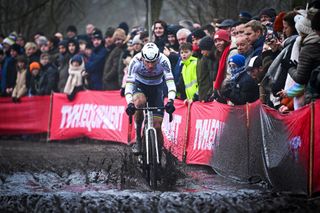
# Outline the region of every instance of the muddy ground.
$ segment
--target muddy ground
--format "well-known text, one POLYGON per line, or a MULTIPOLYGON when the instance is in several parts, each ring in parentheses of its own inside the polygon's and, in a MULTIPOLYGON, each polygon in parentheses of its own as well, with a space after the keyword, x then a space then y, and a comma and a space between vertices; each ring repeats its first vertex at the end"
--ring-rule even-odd
POLYGON ((250 184, 240 183, 220 177, 210 168, 205 166, 187 165, 178 162, 169 154, 163 157, 163 162, 166 166, 162 172, 162 180, 159 190, 155 191, 150 189, 142 176, 135 157, 131 154, 129 145, 82 139, 59 142, 46 142, 43 137, 9 137, 0 139, 0 212, 279 212, 320 212, 320 198, 307 199, 302 196, 279 192, 274 192, 266 183, 250 184))

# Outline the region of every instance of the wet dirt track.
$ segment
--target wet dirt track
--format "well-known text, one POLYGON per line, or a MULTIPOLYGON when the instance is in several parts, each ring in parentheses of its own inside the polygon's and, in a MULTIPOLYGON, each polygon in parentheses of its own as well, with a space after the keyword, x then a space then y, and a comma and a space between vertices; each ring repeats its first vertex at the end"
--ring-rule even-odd
POLYGON ((264 184, 243 184, 225 179, 217 175, 210 168, 202 166, 189 166, 176 162, 169 155, 166 161, 171 162, 163 171, 163 181, 159 191, 152 191, 145 182, 127 145, 112 143, 88 141, 50 142, 40 141, 38 142, 2 139, 0 143, 0 212, 279 212, 320 212, 320 199, 307 199, 301 196, 273 192, 264 184))

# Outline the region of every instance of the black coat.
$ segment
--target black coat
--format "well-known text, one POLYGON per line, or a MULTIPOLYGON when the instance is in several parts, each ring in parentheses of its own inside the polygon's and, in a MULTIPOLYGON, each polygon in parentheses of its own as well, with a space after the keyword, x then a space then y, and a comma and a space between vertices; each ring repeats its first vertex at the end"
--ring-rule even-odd
POLYGON ((223 86, 221 90, 221 95, 225 98, 230 100, 233 104, 238 105, 243 105, 247 103, 247 102, 251 103, 259 99, 259 88, 257 84, 254 80, 248 73, 244 71, 236 78, 232 80, 227 80, 223 86))

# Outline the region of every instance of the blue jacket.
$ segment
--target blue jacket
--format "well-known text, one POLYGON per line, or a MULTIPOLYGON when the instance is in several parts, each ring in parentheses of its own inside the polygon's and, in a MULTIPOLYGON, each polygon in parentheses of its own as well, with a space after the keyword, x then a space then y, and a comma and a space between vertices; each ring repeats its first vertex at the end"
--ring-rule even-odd
POLYGON ((91 56, 86 64, 85 69, 86 67, 86 71, 89 75, 89 88, 93 90, 102 90, 103 88, 102 80, 103 78, 103 71, 106 58, 107 54, 107 51, 105 47, 101 44, 100 46, 96 47, 93 51, 91 56))

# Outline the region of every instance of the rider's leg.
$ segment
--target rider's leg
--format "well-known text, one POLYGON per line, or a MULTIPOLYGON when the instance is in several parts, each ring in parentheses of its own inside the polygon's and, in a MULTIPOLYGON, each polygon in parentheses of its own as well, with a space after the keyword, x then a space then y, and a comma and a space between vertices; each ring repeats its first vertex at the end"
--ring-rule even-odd
MULTIPOLYGON (((133 152, 136 153, 140 153, 141 151, 142 140, 141 135, 141 131, 142 125, 144 118, 143 111, 139 110, 140 111, 136 111, 134 118, 135 118, 136 130, 136 143, 134 147, 133 148, 133 152)), ((144 94, 142 93, 135 93, 133 97, 133 101, 136 108, 139 108, 144 107, 146 102, 146 98, 144 94)))

